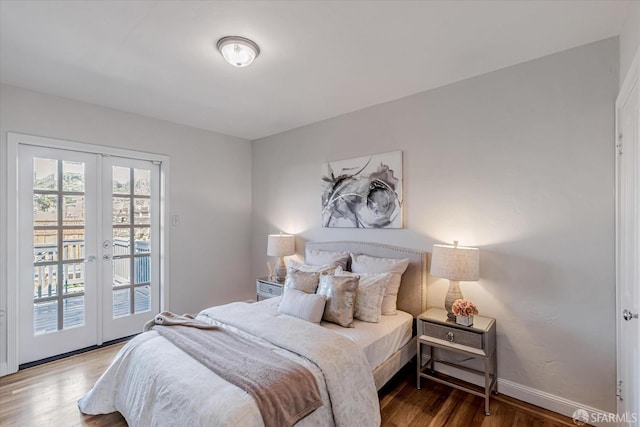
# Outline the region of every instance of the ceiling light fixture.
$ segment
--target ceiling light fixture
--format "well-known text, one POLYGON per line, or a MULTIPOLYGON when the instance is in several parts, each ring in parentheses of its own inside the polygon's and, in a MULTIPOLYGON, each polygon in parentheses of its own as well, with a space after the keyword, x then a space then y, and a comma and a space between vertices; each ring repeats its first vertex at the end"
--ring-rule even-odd
POLYGON ((250 65, 258 57, 260 50, 257 44, 251 40, 243 37, 235 36, 226 36, 217 41, 217 49, 228 63, 236 67, 245 67, 250 65))

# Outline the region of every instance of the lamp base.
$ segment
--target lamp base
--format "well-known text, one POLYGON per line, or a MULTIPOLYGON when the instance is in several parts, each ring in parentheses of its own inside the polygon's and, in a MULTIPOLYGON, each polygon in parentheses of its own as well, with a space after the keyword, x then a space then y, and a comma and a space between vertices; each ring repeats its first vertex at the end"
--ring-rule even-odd
POLYGON ((284 257, 278 257, 274 270, 273 278, 276 282, 283 283, 285 280, 287 272, 287 269, 284 261, 284 257))
POLYGON ((445 308, 447 312, 447 318, 456 321, 456 317, 452 311, 452 306, 455 301, 459 299, 463 299, 463 295, 459 285, 459 281, 449 280, 449 288, 445 298, 445 308))

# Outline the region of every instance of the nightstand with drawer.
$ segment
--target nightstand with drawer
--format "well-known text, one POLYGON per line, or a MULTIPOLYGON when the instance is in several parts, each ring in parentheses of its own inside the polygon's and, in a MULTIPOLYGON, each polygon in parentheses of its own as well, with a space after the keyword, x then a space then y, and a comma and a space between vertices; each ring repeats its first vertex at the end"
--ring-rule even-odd
POLYGON ((256 300, 259 301, 260 297, 265 298, 269 298, 276 297, 282 295, 284 283, 277 282, 268 278, 258 278, 256 281, 256 300))
POLYGON ((474 316, 474 324, 470 326, 462 326, 447 318, 447 311, 437 308, 431 308, 418 317, 417 362, 417 389, 421 388, 421 379, 426 378, 470 393, 485 398, 485 414, 489 416, 489 399, 491 391, 497 394, 497 363, 496 340, 496 321, 492 318, 480 316, 474 316), (435 363, 446 365, 484 376, 484 394, 464 385, 449 381, 435 371, 435 363), (448 361, 435 359, 435 348, 464 355, 468 358, 484 360, 484 371, 479 371, 457 364, 448 361), (429 346, 428 360, 423 366, 423 346, 429 346))

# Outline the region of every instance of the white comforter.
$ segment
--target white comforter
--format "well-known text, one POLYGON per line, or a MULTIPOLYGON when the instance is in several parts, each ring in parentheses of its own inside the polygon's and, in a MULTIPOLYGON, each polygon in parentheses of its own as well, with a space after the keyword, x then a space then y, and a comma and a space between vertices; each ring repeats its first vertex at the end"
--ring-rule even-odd
MULTIPOLYGON (((112 364, 97 382, 92 390, 78 402, 82 412, 90 414, 121 412, 130 426, 263 426, 262 418, 254 401, 247 393, 222 379, 153 331, 138 335, 120 351, 112 364)), ((235 303, 202 311, 198 318, 230 328, 279 354, 307 367, 317 380, 324 405, 296 425, 303 426, 373 427, 380 425, 379 403, 372 375, 366 358, 361 350, 349 340, 314 324, 267 310, 258 304, 235 303)))

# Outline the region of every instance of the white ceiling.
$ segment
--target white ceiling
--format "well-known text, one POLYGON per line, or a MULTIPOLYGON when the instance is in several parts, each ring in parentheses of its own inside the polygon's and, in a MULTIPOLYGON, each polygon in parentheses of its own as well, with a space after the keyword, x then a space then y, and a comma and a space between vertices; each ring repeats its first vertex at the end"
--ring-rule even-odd
POLYGON ((563 0, 495 1, 206 1, 60 1, 0 0, 0 82, 253 140, 355 110, 402 97, 583 44, 618 35, 629 7, 629 1, 567 1, 563 0), (242 35, 259 43, 262 53, 253 65, 239 70, 227 64, 215 49, 216 40, 226 35, 242 35))

